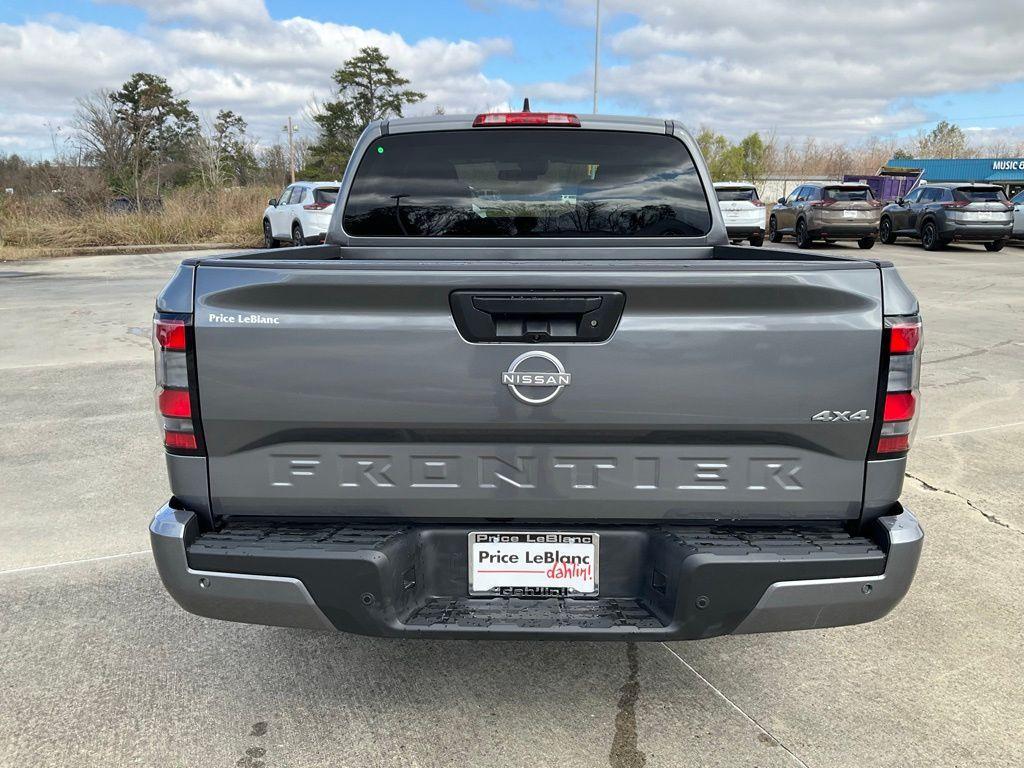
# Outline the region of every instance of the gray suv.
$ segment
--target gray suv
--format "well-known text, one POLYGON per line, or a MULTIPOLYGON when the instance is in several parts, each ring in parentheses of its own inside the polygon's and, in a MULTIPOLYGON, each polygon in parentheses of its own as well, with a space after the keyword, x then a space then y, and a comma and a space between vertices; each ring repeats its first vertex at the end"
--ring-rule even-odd
POLYGON ((874 199, 869 187, 863 184, 839 183, 809 183, 796 188, 785 198, 779 198, 777 205, 772 209, 769 221, 768 237, 771 242, 779 243, 787 233, 794 235, 799 248, 809 248, 818 238, 830 243, 839 240, 856 240, 861 249, 873 248, 878 231, 881 203, 874 199))
POLYGON ((937 183, 917 187, 905 197, 885 207, 880 222, 880 238, 883 243, 892 244, 901 236, 919 238, 927 251, 939 250, 952 242, 982 242, 988 251, 1000 251, 1013 232, 1013 206, 1000 186, 988 184, 937 183))

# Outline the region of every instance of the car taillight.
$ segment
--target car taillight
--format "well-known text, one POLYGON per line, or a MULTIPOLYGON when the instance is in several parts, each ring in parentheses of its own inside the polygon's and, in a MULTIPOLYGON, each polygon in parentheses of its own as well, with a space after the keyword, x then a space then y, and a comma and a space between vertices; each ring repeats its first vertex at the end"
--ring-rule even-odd
POLYGON ((153 339, 156 379, 156 405, 165 448, 172 453, 200 454, 205 452, 198 415, 198 402, 190 373, 193 367, 191 321, 191 315, 181 314, 158 313, 154 316, 153 339))
POLYGON ((329 207, 332 203, 323 202, 318 203, 314 203, 305 205, 302 207, 306 210, 315 211, 321 211, 329 207))
POLYGON ((473 121, 473 127, 531 126, 545 125, 555 127, 581 127, 580 118, 574 114, 539 112, 510 112, 508 113, 490 113, 478 114, 473 121))
POLYGON ((961 208, 965 207, 970 204, 970 200, 957 200, 952 202, 945 202, 941 204, 943 208, 950 209, 961 208))
POLYGON ((885 319, 885 381, 884 398, 881 403, 881 421, 874 452, 877 457, 891 458, 905 454, 910 448, 919 410, 919 383, 922 346, 922 322, 919 316, 892 316, 885 319))
POLYGON ((834 199, 827 199, 823 200, 811 202, 811 207, 817 208, 821 208, 830 206, 838 202, 834 199))
POLYGON ((765 203, 761 200, 755 200, 751 201, 756 207, 765 207, 765 203))

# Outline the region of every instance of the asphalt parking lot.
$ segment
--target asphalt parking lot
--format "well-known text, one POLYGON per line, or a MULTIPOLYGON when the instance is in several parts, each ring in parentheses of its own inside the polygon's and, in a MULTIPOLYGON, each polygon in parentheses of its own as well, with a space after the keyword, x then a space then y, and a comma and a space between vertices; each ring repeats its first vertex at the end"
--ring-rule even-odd
POLYGON ((162 589, 148 551, 147 523, 168 492, 152 403, 152 365, 148 334, 154 296, 181 257, 172 255, 92 257, 0 265, 0 766, 28 766, 562 766, 1018 766, 1024 763, 1024 618, 1019 597, 1024 576, 1024 247, 991 254, 972 244, 929 254, 916 245, 878 246, 866 255, 850 244, 833 250, 892 260, 921 300, 925 317, 924 406, 903 499, 926 526, 925 553, 911 594, 881 622, 852 628, 666 644, 396 641, 216 622, 185 614, 162 589))

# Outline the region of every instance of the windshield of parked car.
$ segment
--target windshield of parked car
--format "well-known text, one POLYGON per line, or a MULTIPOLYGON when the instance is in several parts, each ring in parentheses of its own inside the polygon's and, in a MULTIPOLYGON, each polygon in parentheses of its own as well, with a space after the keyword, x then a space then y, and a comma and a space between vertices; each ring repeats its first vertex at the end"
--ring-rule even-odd
POLYGON ((756 190, 752 188, 716 188, 716 194, 719 201, 731 202, 736 201, 755 201, 759 199, 756 190))
POLYGON ((712 224, 707 199, 691 157, 682 141, 668 135, 558 128, 477 128, 467 130, 387 135, 371 143, 361 160, 345 206, 343 225, 348 235, 364 237, 651 237, 696 236, 707 234, 712 224))
POLYGON ((823 199, 843 202, 848 201, 869 201, 873 200, 872 193, 868 187, 825 187, 824 192, 823 199))
POLYGON ((1003 202, 1007 201, 1004 191, 1000 188, 970 187, 957 188, 954 192, 954 198, 958 201, 971 203, 976 202, 1003 202))
POLYGON ((340 189, 336 188, 318 188, 314 190, 314 199, 316 203, 323 205, 331 205, 335 203, 340 189))

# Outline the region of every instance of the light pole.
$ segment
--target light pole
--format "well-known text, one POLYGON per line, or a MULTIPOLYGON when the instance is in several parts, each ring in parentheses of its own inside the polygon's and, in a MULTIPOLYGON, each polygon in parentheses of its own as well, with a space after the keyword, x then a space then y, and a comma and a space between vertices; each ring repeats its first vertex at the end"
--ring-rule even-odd
POLYGON ((596 115, 598 111, 598 83, 599 61, 600 37, 600 0, 596 0, 595 24, 594 57, 593 88, 593 111, 596 115))
POLYGON ((288 135, 290 173, 291 184, 295 182, 295 162, 294 143, 293 138, 294 134, 298 132, 298 128, 293 126, 293 122, 290 115, 287 120, 287 125, 281 129, 286 131, 288 135))

